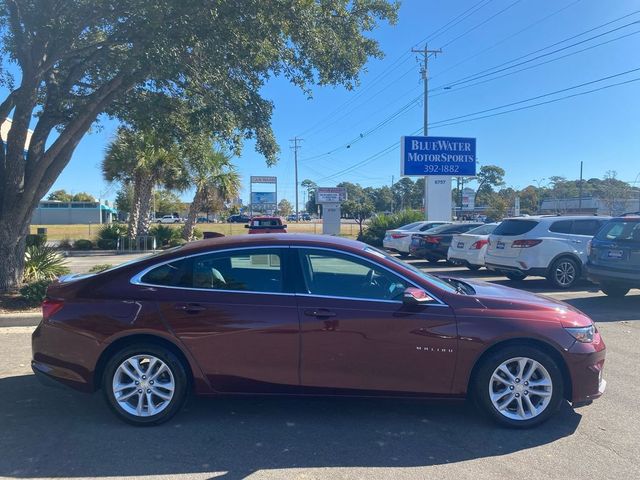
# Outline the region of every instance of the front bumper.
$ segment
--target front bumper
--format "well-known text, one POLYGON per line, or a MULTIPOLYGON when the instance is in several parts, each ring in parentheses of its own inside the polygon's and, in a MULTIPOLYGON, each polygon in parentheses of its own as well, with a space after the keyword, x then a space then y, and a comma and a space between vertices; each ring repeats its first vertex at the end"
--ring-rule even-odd
POLYGON ((587 278, 591 281, 598 284, 606 283, 623 285, 628 286, 631 288, 640 288, 640 273, 632 272, 625 272, 602 267, 598 267, 588 263, 586 267, 587 278))
POLYGON ((577 342, 570 348, 565 357, 567 365, 572 382, 572 392, 570 400, 576 406, 587 404, 603 395, 607 384, 603 374, 606 352, 606 348, 599 334, 597 334, 593 343, 583 343, 577 342))

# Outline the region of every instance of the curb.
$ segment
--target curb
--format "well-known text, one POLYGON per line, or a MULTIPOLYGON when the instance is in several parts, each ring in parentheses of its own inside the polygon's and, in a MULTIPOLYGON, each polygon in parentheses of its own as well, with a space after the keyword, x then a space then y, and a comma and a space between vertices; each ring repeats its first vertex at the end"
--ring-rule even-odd
POLYGON ((7 327, 33 327, 37 326, 40 322, 42 318, 42 314, 39 312, 35 313, 20 313, 0 314, 0 328, 7 327))

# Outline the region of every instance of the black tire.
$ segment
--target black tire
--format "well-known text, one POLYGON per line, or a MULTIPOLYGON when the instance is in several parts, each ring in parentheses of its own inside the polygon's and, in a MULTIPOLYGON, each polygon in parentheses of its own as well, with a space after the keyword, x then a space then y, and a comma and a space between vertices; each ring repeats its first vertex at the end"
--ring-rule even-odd
POLYGON ((630 288, 622 285, 609 284, 605 285, 600 285, 600 290, 608 296, 615 298, 621 298, 625 296, 629 292, 630 288))
POLYGON ((185 367, 180 359, 168 349, 158 345, 146 343, 139 343, 130 345, 115 353, 107 362, 102 379, 102 387, 105 400, 117 417, 130 424, 137 426, 145 426, 158 425, 169 420, 181 410, 186 400, 189 382, 185 367), (164 362, 171 372, 175 386, 173 395, 167 406, 157 414, 143 417, 131 414, 121 407, 113 392, 112 383, 118 367, 127 359, 137 355, 152 355, 164 362))
POLYGON ((467 267, 470 271, 476 271, 480 269, 482 267, 478 265, 474 265, 468 264, 467 267))
POLYGON ((432 264, 436 264, 440 262, 440 259, 436 257, 434 257, 428 256, 430 257, 425 257, 428 262, 432 264))
POLYGON ((574 286, 578 281, 581 274, 581 270, 580 266, 576 260, 570 257, 561 257, 554 261, 550 268, 546 279, 555 287, 561 289, 568 289, 574 286))
POLYGON ((512 428, 529 428, 534 427, 544 422, 554 415, 564 400, 564 381, 560 368, 553 358, 538 348, 524 345, 514 345, 505 347, 494 352, 482 360, 478 367, 472 380, 472 394, 476 403, 485 414, 501 425, 512 428), (517 357, 524 357, 534 360, 542 365, 549 374, 552 384, 552 392, 549 402, 543 411, 536 416, 525 420, 516 420, 503 415, 493 404, 490 397, 490 389, 492 385, 492 376, 497 367, 508 360, 517 357))
POLYGON ((410 255, 409 253, 403 252, 399 252, 399 258, 404 259, 408 258, 410 255))
POLYGON ((513 281, 520 281, 524 280, 527 276, 526 274, 519 272, 505 272, 505 276, 509 279, 513 281))

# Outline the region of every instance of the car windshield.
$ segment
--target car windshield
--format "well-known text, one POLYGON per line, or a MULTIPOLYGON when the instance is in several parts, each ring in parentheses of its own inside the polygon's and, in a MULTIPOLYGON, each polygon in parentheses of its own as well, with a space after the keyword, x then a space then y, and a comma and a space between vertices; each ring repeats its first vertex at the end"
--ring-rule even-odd
POLYGON ((601 240, 609 240, 640 243, 640 221, 613 221, 606 224, 599 232, 596 236, 596 239, 601 240))
POLYGON ((385 252, 373 247, 367 246, 364 250, 379 257, 384 258, 405 269, 410 270, 438 288, 454 294, 457 292, 456 288, 447 282, 437 277, 424 272, 410 264, 401 261, 385 252))
POLYGON ((400 227, 396 230, 410 230, 415 228, 421 225, 423 223, 421 222, 414 222, 400 227))
POLYGON ((467 233, 471 235, 489 235, 494 232, 494 231, 498 225, 499 224, 488 224, 469 230, 467 233))

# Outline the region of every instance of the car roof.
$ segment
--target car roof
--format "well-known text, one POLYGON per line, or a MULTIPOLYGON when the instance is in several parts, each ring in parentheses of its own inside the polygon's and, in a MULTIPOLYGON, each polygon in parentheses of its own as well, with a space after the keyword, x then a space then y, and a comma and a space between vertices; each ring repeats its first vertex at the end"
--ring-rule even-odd
POLYGON ((357 250, 363 250, 367 245, 358 241, 342 237, 312 234, 290 233, 267 233, 269 234, 251 235, 246 234, 212 238, 187 243, 180 250, 181 253, 188 252, 190 253, 202 250, 225 248, 231 248, 257 246, 267 246, 271 245, 275 246, 290 245, 307 245, 331 247, 345 247, 357 250))
POLYGON ((526 221, 528 220, 539 221, 572 220, 597 219, 608 220, 612 217, 607 216, 593 215, 535 215, 537 216, 517 217, 512 217, 506 218, 502 221, 511 220, 519 220, 526 221))

